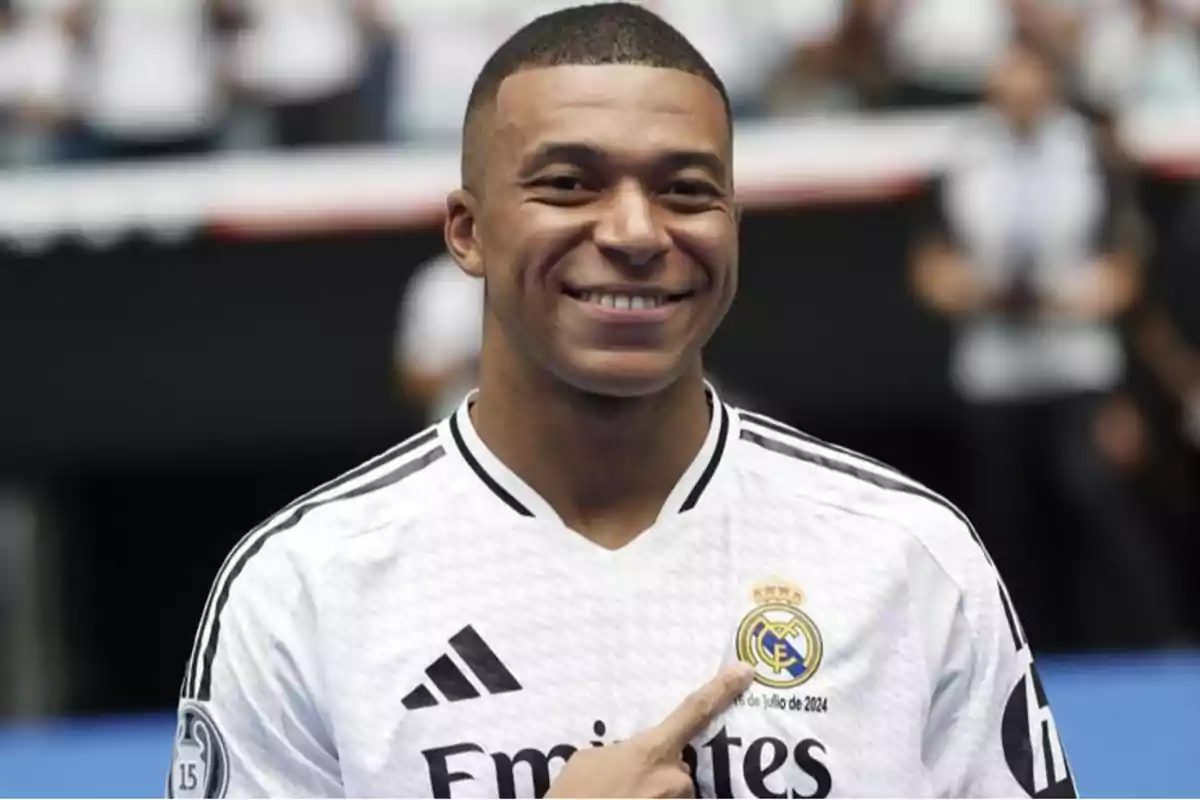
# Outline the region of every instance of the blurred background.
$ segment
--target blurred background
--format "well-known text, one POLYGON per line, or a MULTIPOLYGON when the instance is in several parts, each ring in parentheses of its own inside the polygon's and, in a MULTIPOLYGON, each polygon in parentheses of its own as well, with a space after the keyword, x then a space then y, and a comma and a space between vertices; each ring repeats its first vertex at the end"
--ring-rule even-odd
MULTIPOLYGON (((482 293, 444 257, 439 221, 445 192, 457 185, 458 131, 470 84, 491 51, 523 22, 564 3, 556 0, 0 0, 0 795, 145 797, 163 792, 178 685, 209 585, 227 551, 242 534, 292 498, 414 432, 456 402, 473 380, 482 293)), ((647 0, 692 39, 727 81, 739 119, 735 172, 744 202, 742 296, 710 350, 710 369, 728 396, 823 437, 888 461, 966 508, 1004 573, 1040 661, 1081 791, 1090 796, 1200 795, 1200 40, 1200 0, 647 0)))

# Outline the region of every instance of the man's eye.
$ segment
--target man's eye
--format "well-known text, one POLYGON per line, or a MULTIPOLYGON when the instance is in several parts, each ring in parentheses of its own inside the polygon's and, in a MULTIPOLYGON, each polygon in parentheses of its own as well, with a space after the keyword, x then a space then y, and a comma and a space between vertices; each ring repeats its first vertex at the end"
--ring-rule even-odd
POLYGON ((571 192, 582 191, 586 189, 584 182, 580 177, 571 175, 553 175, 542 178, 535 182, 537 186, 544 188, 562 192, 571 192))
POLYGON ((667 186, 661 197, 663 202, 681 211, 704 211, 710 209, 720 193, 716 187, 706 181, 689 181, 685 180, 673 182, 667 186))
POLYGON ((703 181, 675 181, 668 186, 666 193, 671 196, 693 198, 707 198, 715 196, 718 193, 715 187, 708 183, 703 181))

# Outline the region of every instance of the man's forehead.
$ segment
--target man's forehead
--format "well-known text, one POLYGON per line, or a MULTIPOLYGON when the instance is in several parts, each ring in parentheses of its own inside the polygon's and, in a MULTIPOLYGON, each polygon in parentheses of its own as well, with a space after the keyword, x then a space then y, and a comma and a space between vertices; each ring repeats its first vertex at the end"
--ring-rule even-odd
POLYGON ((660 143, 672 147, 726 151, 729 143, 728 120, 720 93, 705 79, 680 70, 622 64, 618 65, 567 65, 526 69, 509 76, 500 85, 493 110, 493 133, 508 145, 535 146, 538 139, 567 136, 620 137, 627 141, 659 137, 671 140, 660 143), (636 137, 630 127, 637 124, 636 137))

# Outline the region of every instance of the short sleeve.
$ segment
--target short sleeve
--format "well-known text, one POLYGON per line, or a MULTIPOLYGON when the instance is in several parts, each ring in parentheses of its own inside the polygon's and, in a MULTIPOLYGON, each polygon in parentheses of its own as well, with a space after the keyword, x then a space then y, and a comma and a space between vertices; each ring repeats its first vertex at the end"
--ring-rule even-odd
MULTIPOLYGON (((939 796, 976 797, 1077 797, 1075 783, 1050 705, 1021 626, 1001 580, 982 547, 972 545, 959 578, 962 587, 961 602, 940 669, 926 730, 925 746, 935 791, 939 796)), ((973 530, 961 531, 964 542, 976 537, 973 530)))
POLYGON ((337 758, 320 704, 321 693, 316 660, 311 604, 291 563, 269 541, 256 552, 254 533, 233 552, 215 582, 181 692, 166 796, 174 798, 257 797, 326 797, 342 795, 337 758))

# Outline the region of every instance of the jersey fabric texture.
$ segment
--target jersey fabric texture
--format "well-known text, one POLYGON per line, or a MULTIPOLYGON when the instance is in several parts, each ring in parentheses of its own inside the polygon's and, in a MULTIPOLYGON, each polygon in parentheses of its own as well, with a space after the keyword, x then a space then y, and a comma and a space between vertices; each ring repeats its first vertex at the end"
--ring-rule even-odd
POLYGON ((621 550, 607 550, 566 528, 550 506, 485 448, 470 423, 471 396, 448 419, 292 503, 251 532, 232 550, 213 584, 184 677, 168 796, 349 796, 540 797, 574 751, 621 741, 658 722, 688 694, 736 658, 755 666, 755 684, 684 751, 699 796, 803 798, 834 796, 1075 796, 1074 781, 1028 646, 1002 583, 968 521, 949 502, 893 469, 753 413, 728 408, 709 387, 713 422, 703 447, 649 529, 621 550))

